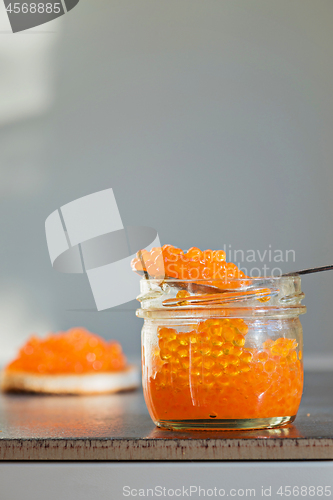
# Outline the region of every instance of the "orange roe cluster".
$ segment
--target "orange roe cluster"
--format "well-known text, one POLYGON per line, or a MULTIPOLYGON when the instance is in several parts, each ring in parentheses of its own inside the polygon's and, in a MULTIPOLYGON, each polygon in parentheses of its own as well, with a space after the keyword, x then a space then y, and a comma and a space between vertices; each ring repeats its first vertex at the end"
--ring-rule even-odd
POLYGON ((149 379, 145 388, 145 396, 148 407, 155 421, 172 420, 205 419, 213 418, 226 419, 271 418, 278 416, 291 416, 296 415, 301 399, 303 384, 303 374, 300 351, 297 355, 297 344, 295 340, 284 338, 265 341, 260 349, 245 347, 245 343, 248 327, 242 319, 210 319, 194 326, 190 332, 178 332, 174 328, 158 327, 159 346, 152 358, 153 374, 149 379))
POLYGON ((33 335, 20 350, 18 357, 7 366, 6 370, 11 371, 20 371, 43 374, 77 374, 116 371, 124 369, 126 365, 126 359, 118 342, 114 341, 107 342, 97 335, 89 332, 83 328, 73 328, 68 331, 48 335, 44 340, 33 335))
POLYGON ((141 273, 146 270, 151 278, 165 278, 187 280, 220 280, 228 283, 233 279, 237 279, 246 277, 244 273, 233 263, 226 263, 226 253, 222 250, 215 251, 209 250, 202 251, 196 247, 192 247, 186 252, 171 245, 165 245, 161 248, 155 247, 149 252, 146 250, 141 250, 133 260, 131 264, 134 271, 141 273), (142 260, 146 268, 143 269, 142 260))

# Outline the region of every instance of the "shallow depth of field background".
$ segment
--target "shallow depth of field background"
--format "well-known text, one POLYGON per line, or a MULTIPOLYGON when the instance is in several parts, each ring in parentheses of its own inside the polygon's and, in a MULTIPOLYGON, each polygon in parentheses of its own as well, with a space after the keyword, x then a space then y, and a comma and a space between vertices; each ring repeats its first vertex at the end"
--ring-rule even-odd
MULTIPOLYGON (((157 229, 162 243, 217 249, 225 244, 242 250, 294 249, 296 260, 277 264, 285 271, 333 263, 333 3, 329 0, 232 0, 167 0, 81 0, 74 10, 59 19, 24 33, 11 34, 3 4, 0 8, 0 329, 1 357, 6 360, 32 332, 41 335, 80 324, 105 337, 119 339, 128 355, 139 356, 141 320, 135 318, 135 301, 113 310, 97 313, 86 276, 61 274, 52 270, 45 241, 44 222, 50 213, 69 201, 108 187, 113 187, 124 225, 148 225, 157 229)), ((305 336, 306 367, 333 367, 333 272, 304 277, 303 284, 308 312, 302 319, 305 336)), ((261 261, 252 266, 263 267, 261 261)))

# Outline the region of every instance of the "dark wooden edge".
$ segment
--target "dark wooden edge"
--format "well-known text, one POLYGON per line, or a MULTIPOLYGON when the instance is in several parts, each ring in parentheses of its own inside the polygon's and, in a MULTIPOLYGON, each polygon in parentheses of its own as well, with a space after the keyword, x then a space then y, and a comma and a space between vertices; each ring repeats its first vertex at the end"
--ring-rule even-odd
POLYGON ((152 461, 157 460, 164 461, 173 460, 177 461, 188 460, 310 460, 333 460, 333 438, 325 438, 263 439, 199 439, 195 440, 181 439, 175 440, 165 439, 86 439, 0 439, 0 460, 12 461, 17 460, 46 460, 105 461, 152 461))

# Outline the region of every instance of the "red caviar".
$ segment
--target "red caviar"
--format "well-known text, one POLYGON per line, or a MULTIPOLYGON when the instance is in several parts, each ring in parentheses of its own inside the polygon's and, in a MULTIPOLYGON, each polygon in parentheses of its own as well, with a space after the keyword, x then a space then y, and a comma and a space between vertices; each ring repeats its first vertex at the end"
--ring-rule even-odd
POLYGON ((44 374, 72 374, 105 372, 121 370, 125 368, 126 364, 126 359, 118 342, 114 341, 106 341, 98 335, 89 332, 83 328, 73 328, 68 331, 48 335, 44 340, 33 335, 20 350, 18 357, 7 366, 6 370, 11 371, 20 371, 44 374))
POLYGON ((151 367, 152 374, 145 384, 145 397, 148 408, 155 421, 203 419, 234 419, 267 418, 279 416, 292 416, 296 415, 301 399, 303 384, 303 373, 301 361, 301 352, 297 352, 297 341, 281 337, 274 341, 268 340, 262 344, 261 348, 245 347, 245 340, 248 328, 243 319, 210 319, 193 326, 193 330, 189 332, 179 332, 175 329, 159 326, 158 331, 159 347, 153 356, 151 367))
POLYGON ((223 250, 214 251, 210 250, 201 251, 198 247, 192 247, 186 252, 171 245, 165 245, 161 248, 155 247, 149 252, 142 249, 132 261, 132 269, 137 272, 143 272, 142 260, 149 275, 154 278, 164 277, 172 279, 189 280, 209 280, 213 284, 216 282, 226 283, 232 287, 240 286, 231 282, 235 279, 247 278, 246 276, 235 264, 225 262, 226 256, 223 250))

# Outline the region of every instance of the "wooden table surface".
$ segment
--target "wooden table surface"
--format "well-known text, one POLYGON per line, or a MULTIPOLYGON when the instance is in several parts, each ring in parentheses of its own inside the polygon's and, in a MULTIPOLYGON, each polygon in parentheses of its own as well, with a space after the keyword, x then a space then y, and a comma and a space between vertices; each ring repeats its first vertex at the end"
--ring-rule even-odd
POLYGON ((77 397, 73 396, 0 395, 0 460, 119 460, 126 461, 159 460, 252 460, 333 459, 333 372, 327 373, 310 373, 306 375, 304 395, 299 413, 294 424, 287 427, 271 430, 249 431, 208 431, 175 432, 161 430, 155 427, 148 414, 141 391, 114 395, 77 397))

